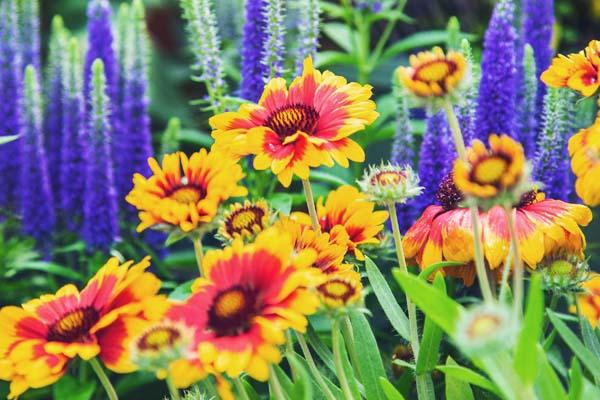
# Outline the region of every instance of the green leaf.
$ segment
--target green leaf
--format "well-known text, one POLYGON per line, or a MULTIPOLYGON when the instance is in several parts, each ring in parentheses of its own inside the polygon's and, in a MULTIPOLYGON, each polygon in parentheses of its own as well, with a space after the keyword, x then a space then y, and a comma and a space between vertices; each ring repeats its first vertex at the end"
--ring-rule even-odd
MULTIPOLYGON (((342 398, 343 394, 339 387, 334 384, 327 376, 326 374, 322 374, 321 376, 332 393, 336 398, 342 398)), ((310 371, 307 361, 300 355, 296 354, 296 357, 306 370, 310 371)), ((316 381, 311 374, 312 387, 319 387, 319 385, 316 381)), ((324 394, 320 393, 320 390, 314 394, 321 398, 325 398, 324 394)))
POLYGON ((364 314, 357 311, 350 312, 355 344, 360 351, 357 351, 358 365, 357 365, 361 381, 364 387, 366 397, 370 400, 375 399, 385 400, 385 396, 379 382, 379 377, 385 377, 386 373, 383 364, 377 342, 367 319, 364 314))
POLYGON ((388 400, 405 400, 404 396, 395 388, 389 380, 384 377, 380 377, 379 380, 380 384, 387 399, 388 400))
POLYGON ((580 320, 580 324, 581 332, 585 346, 592 351, 596 358, 600 359, 600 343, 596 334, 586 318, 579 316, 580 320))
POLYGON ((450 298, 443 292, 413 275, 409 273, 403 273, 398 268, 394 268, 392 272, 394 277, 411 300, 430 318, 441 328, 448 334, 452 336, 454 332, 460 315, 464 310, 462 306, 450 298))
POLYGON ((313 348, 319 357, 332 373, 336 373, 333 357, 331 350, 322 342, 317 333, 311 324, 309 324, 307 329, 306 338, 311 347, 313 348))
POLYGON ((500 393, 495 384, 480 374, 468 368, 458 365, 450 365, 446 364, 437 366, 436 369, 440 371, 446 375, 451 375, 453 378, 461 380, 470 384, 474 385, 500 396, 500 393))
POLYGON ((318 53, 315 62, 315 68, 321 68, 333 65, 344 65, 351 64, 355 62, 354 56, 343 52, 337 51, 323 51, 318 53))
MULTIPOLYGON (((287 399, 294 400, 293 395, 293 390, 294 386, 288 375, 286 373, 279 365, 272 365, 273 369, 287 399)), ((273 393, 273 391, 270 387, 270 393, 273 393)), ((271 382, 269 382, 269 387, 271 386, 271 382)))
MULTIPOLYGON (((420 375, 426 372, 432 371, 436 366, 438 359, 438 355, 443 333, 439 326, 427 315, 424 323, 423 336, 416 365, 416 374, 420 375)), ((444 278, 441 274, 435 276, 434 285, 435 287, 445 294, 446 292, 446 288, 444 278)))
POLYGON ((370 258, 366 257, 365 264, 367 275, 376 297, 386 316, 397 333, 405 339, 410 341, 409 326, 409 322, 407 317, 400 307, 393 294, 387 282, 377 267, 370 258))
POLYGON ((338 348, 336 349, 339 353, 341 360, 342 366, 344 373, 347 378, 351 393, 354 399, 361 399, 360 391, 354 372, 353 368, 349 360, 347 352, 346 347, 342 333, 340 329, 336 329, 336 330, 332 332, 332 335, 338 335, 338 348))
MULTIPOLYGON (((408 36, 389 47, 384 51, 382 58, 387 58, 392 57, 404 52, 418 48, 427 48, 437 44, 447 43, 448 37, 448 32, 444 30, 433 30, 429 31, 422 31, 408 36)), ((466 38, 470 41, 476 39, 476 35, 468 34, 463 32, 459 36, 466 38)))
POLYGON ((26 271, 26 270, 35 271, 45 272, 54 275, 63 277, 72 280, 79 281, 83 281, 84 279, 83 275, 78 272, 66 267, 51 262, 41 261, 35 261, 26 261, 19 263, 17 267, 6 274, 6 277, 10 277, 14 276, 17 272, 26 271))
POLYGON ((274 193, 269 197, 268 202, 271 207, 277 212, 285 216, 289 216, 292 206, 292 196, 286 193, 274 193))
POLYGON ((560 320, 556 313, 549 309, 547 309, 548 316, 558 333, 566 344, 570 347, 573 352, 579 359, 586 368, 590 371, 597 381, 600 376, 600 359, 596 358, 593 352, 586 348, 576 335, 570 330, 564 322, 560 320))
POLYGON ((170 232, 165 241, 165 246, 167 247, 187 237, 187 234, 177 229, 170 232))
POLYGON ((522 327, 518 339, 515 351, 513 365, 517 373, 525 384, 532 384, 536 377, 538 365, 536 345, 541 335, 542 331, 544 311, 544 299, 540 275, 536 274, 532 276, 529 288, 527 306, 522 327))
POLYGON ((353 53, 352 35, 351 31, 347 25, 342 23, 326 23, 321 26, 323 31, 331 40, 348 53, 353 53))
POLYGON ((418 277, 424 280, 428 280, 431 275, 436 271, 443 268, 449 267, 464 266, 464 263, 449 261, 444 261, 435 263, 428 266, 419 273, 418 277))
POLYGON ((0 145, 2 145, 13 141, 19 138, 19 135, 12 135, 10 136, 0 136, 0 145))
POLYGON ((52 387, 53 397, 55 399, 84 400, 90 400, 95 392, 96 386, 96 381, 86 381, 81 383, 75 378, 69 375, 65 375, 52 387))
POLYGON ((567 396, 558 376, 550 364, 542 347, 538 344, 534 344, 537 354, 537 359, 539 363, 539 373, 535 382, 536 392, 539 393, 540 398, 546 400, 565 400, 567 396))
POLYGON ((312 381, 306 367, 298 360, 298 357, 295 353, 291 352, 285 356, 293 370, 297 372, 296 380, 293 385, 292 392, 292 399, 296 399, 313 400, 313 390, 312 381))
POLYGON ((580 364, 577 360, 577 358, 573 357, 570 370, 569 371, 569 391, 568 396, 569 400, 581 400, 583 391, 583 376, 580 364))
POLYGON ((346 185, 351 184, 345 180, 338 175, 322 170, 312 170, 310 176, 311 180, 323 182, 332 184, 337 185, 346 185))
POLYGON ((191 288, 195 280, 190 280, 178 286, 169 294, 168 298, 174 300, 184 300, 188 298, 190 296, 191 292, 191 288))
MULTIPOLYGON (((452 376, 452 374, 445 374, 445 391, 447 400, 473 400, 474 398, 472 390, 468 382, 465 381, 452 376)), ((455 366, 457 365, 455 361, 449 355, 446 361, 446 365, 455 366)))
POLYGON ((185 142, 207 148, 210 148, 214 141, 210 135, 204 132, 198 130, 192 129, 181 129, 179 133, 179 139, 181 142, 185 142))

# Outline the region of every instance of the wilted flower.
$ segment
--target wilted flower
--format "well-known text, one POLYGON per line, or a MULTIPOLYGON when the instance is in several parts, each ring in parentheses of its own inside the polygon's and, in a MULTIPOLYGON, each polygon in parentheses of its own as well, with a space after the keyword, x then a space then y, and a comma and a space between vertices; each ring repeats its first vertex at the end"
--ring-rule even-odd
POLYGON ((421 52, 415 55, 410 55, 410 67, 399 67, 397 72, 400 82, 405 86, 408 91, 422 101, 433 103, 436 99, 443 99, 449 96, 453 98, 458 98, 461 92, 468 87, 470 79, 470 73, 467 61, 461 53, 453 51, 449 51, 446 55, 440 47, 434 47, 431 51, 421 52))
POLYGON ((577 177, 575 188, 577 193, 587 205, 596 206, 600 204, 600 121, 596 121, 596 123, 587 129, 583 129, 570 138, 568 146, 569 152, 571 156, 571 166, 574 173, 577 177))
POLYGON ((423 192, 423 187, 419 186, 419 177, 409 165, 402 167, 391 163, 385 164, 382 162, 380 166, 370 166, 369 170, 365 170, 363 177, 358 183, 362 191, 369 196, 369 200, 373 201, 380 204, 397 203, 404 203, 409 199, 419 195, 423 192))
POLYGON ((463 194, 476 200, 480 203, 489 207, 497 204, 510 205, 517 203, 524 193, 532 189, 532 185, 529 181, 529 173, 523 149, 520 143, 506 135, 499 136, 492 134, 489 138, 489 150, 480 140, 474 140, 467 154, 468 160, 456 159, 454 166, 454 180, 457 187, 463 194))
POLYGON ((263 200, 252 202, 247 200, 242 203, 236 203, 232 204, 229 210, 225 212, 219 224, 218 235, 227 242, 238 238, 245 240, 252 240, 256 234, 266 229, 269 225, 271 213, 267 202, 263 200))
POLYGON ((479 356, 490 355, 509 348, 514 344, 518 327, 515 322, 510 311, 506 306, 499 304, 481 304, 473 307, 465 312, 460 319, 457 325, 454 340, 465 354, 470 355, 479 356))

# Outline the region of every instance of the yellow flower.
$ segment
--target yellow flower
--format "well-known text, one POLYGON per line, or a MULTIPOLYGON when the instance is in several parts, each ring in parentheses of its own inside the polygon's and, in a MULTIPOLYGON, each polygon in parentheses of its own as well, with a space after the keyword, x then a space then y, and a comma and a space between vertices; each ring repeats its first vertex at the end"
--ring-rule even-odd
POLYGON ((494 199, 504 194, 513 192, 513 200, 519 201, 520 197, 527 189, 523 190, 523 182, 527 178, 526 161, 522 145, 506 135, 499 136, 492 133, 489 138, 489 150, 480 140, 474 140, 471 147, 468 151, 468 161, 459 159, 454 162, 454 180, 457 187, 464 195, 481 199, 494 199))
MULTIPOLYGON (((582 286, 585 292, 577 296, 577 301, 581 315, 586 318, 587 318, 591 326, 595 329, 600 319, 600 274, 592 274, 589 280, 583 283, 582 286)), ((575 306, 571 309, 572 313, 576 311, 575 306)))
POLYGON ((247 195, 247 189, 237 184, 244 176, 241 167, 223 153, 211 152, 202 149, 188 158, 183 152, 165 155, 161 167, 154 158, 149 158, 148 163, 154 175, 148 178, 136 173, 134 177, 134 187, 125 199, 139 210, 140 223, 137 228, 138 233, 150 227, 161 229, 179 229, 184 232, 190 232, 196 229, 202 229, 212 222, 222 202, 231 197, 247 195))
POLYGON ((426 99, 432 99, 444 97, 452 94, 463 87, 468 83, 469 72, 468 63, 462 54, 454 51, 449 51, 446 55, 440 47, 434 47, 431 51, 421 52, 415 55, 411 55, 409 61, 411 67, 399 67, 397 71, 399 80, 415 97, 426 99))
POLYGON ((362 286, 360 274, 352 269, 351 265, 343 265, 341 271, 326 275, 325 281, 317 287, 317 291, 322 302, 327 308, 336 309, 353 305, 361 299, 362 290, 362 286))
POLYGON ((270 210, 266 201, 262 200, 255 202, 251 202, 247 200, 242 203, 233 203, 230 208, 224 215, 219 225, 219 235, 228 242, 236 238, 251 239, 258 233, 264 230, 269 226, 270 210))
POLYGON ((578 92, 587 97, 594 95, 600 87, 600 42, 593 40, 589 44, 584 51, 566 56, 559 55, 553 59, 552 63, 548 69, 542 73, 541 80, 550 87, 556 88, 567 87, 578 92))
POLYGON ((568 147, 571 158, 571 166, 573 171, 577 178, 575 188, 578 195, 587 205, 594 206, 600 205, 600 120, 597 120, 594 125, 586 129, 580 131, 570 139, 568 147))
MULTIPOLYGON (((319 198, 317 205, 317 212, 321 230, 330 234, 332 240, 337 240, 340 234, 347 236, 347 249, 353 252, 357 259, 364 260, 364 256, 357 246, 368 244, 375 244, 379 243, 377 236, 383 229, 383 225, 389 214, 385 211, 374 211, 375 203, 368 201, 368 196, 359 192, 354 186, 344 185, 334 191, 330 192, 325 203, 323 198, 319 198)), ((310 225, 310 218, 307 213, 297 212, 291 216, 305 225, 310 225)))
POLYGON ((284 186, 289 186, 294 175, 308 180, 310 169, 321 165, 334 166, 334 161, 344 167, 348 167, 348 160, 362 162, 366 158, 363 149, 349 137, 373 122, 379 116, 375 109, 375 103, 371 100, 372 86, 351 83, 329 71, 322 72, 315 70, 310 57, 305 60, 303 74, 292 82, 288 89, 284 78, 275 78, 267 83, 258 104, 244 104, 235 112, 228 112, 212 117, 209 122, 213 129, 212 135, 216 141, 212 148, 226 151, 238 158, 251 154, 255 155, 253 165, 256 170, 270 169, 284 186))

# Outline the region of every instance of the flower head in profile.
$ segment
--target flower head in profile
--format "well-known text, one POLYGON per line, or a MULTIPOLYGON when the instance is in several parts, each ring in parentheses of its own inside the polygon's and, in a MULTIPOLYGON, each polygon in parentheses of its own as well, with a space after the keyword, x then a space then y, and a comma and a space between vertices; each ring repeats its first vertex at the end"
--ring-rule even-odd
POLYGON ((212 135, 215 140, 213 148, 228 152, 239 158, 254 153, 253 165, 256 170, 270 169, 285 187, 289 186, 294 175, 307 180, 311 169, 322 165, 333 166, 335 162, 347 168, 350 160, 360 162, 364 161, 365 155, 363 149, 350 136, 364 129, 378 117, 374 102, 370 99, 372 95, 372 86, 351 83, 329 71, 321 72, 315 69, 310 57, 305 60, 303 74, 295 79, 288 88, 284 79, 275 78, 268 82, 258 104, 244 104, 235 112, 226 112, 213 117, 209 121, 213 129, 212 135))
POLYGON ((542 262, 539 266, 545 288, 559 295, 563 295, 568 296, 572 293, 578 293, 582 291, 582 283, 588 280, 589 272, 589 268, 587 260, 574 256, 562 256, 558 253, 553 256, 549 257, 542 262))
MULTIPOLYGON (((577 296, 577 305, 582 316, 586 318, 590 324, 594 329, 596 328, 600 319, 600 274, 595 273, 590 275, 588 280, 582 284, 583 292, 577 296)), ((577 307, 572 307, 571 311, 576 313, 577 307)))
POLYGON ((480 356, 493 354, 504 349, 508 349, 514 344, 518 330, 515 320, 512 316, 510 310, 505 306, 501 304, 482 304, 471 308, 464 313, 458 322, 454 339, 464 353, 468 355, 475 355, 480 356))
POLYGON ((54 294, 48 294, 29 301, 21 307, 8 306, 0 309, 0 363, 4 367, 0 378, 11 381, 11 398, 17 397, 29 388, 39 388, 56 382, 66 371, 70 361, 77 357, 87 360, 98 356, 109 369, 121 372, 131 372, 132 366, 121 362, 122 349, 115 345, 115 334, 123 334, 123 318, 142 315, 144 301, 153 303, 161 283, 153 274, 146 271, 150 264, 148 257, 136 265, 130 262, 120 265, 116 258, 112 258, 99 270, 82 291, 69 283, 54 294))
POLYGON ((554 88, 568 87, 586 97, 596 94, 600 86, 600 42, 593 39, 583 51, 565 56, 561 54, 554 58, 549 68, 541 74, 541 80, 548 86, 554 88))
POLYGON ((411 55, 409 61, 411 66, 407 67, 399 67, 397 71, 399 80, 411 94, 421 101, 434 105, 436 101, 450 97, 454 99, 458 97, 463 90, 468 88, 470 81, 470 77, 469 64, 462 54, 454 51, 450 51, 445 54, 443 50, 439 47, 435 47, 430 51, 426 51, 411 55))
MULTIPOLYGON (((317 204, 317 212, 321 231, 329 233, 332 240, 337 241, 341 234, 347 237, 347 248, 361 261, 365 257, 358 247, 367 244, 379 244, 377 236, 383 229, 383 225, 389 214, 385 211, 375 211, 375 203, 369 201, 368 196, 359 192, 357 188, 349 185, 343 185, 334 191, 330 192, 326 200, 319 198, 317 204)), ((310 217, 307 213, 296 212, 291 216, 305 225, 310 225, 310 217)))
POLYGON ((320 302, 313 288, 322 281, 320 270, 312 267, 316 254, 312 249, 295 252, 290 237, 275 229, 269 229, 259 234, 253 244, 245 244, 239 239, 234 240, 231 247, 207 252, 204 258, 206 277, 197 280, 193 287, 194 292, 185 304, 191 311, 186 316, 196 324, 204 327, 199 338, 199 357, 205 364, 210 365, 219 373, 226 373, 231 377, 237 377, 243 372, 255 379, 263 381, 269 377, 269 365, 279 363, 281 356, 279 348, 285 341, 285 330, 290 328, 303 333, 308 325, 307 317, 318 309, 320 302))
POLYGON ((467 153, 468 161, 459 159, 455 161, 453 173, 455 183, 459 191, 468 197, 476 200, 479 204, 488 208, 496 204, 509 205, 517 203, 523 194, 533 188, 529 180, 529 172, 522 145, 506 135, 499 136, 492 133, 489 138, 489 148, 485 147, 484 143, 478 140, 474 140, 467 153))
POLYGON ((349 307, 359 302, 362 298, 362 290, 363 288, 360 275, 357 271, 353 270, 352 265, 340 265, 340 270, 326 275, 324 280, 316 289, 320 299, 325 307, 331 310, 336 310, 349 307))
POLYGON ((409 165, 402 167, 391 163, 385 164, 382 162, 380 166, 371 166, 364 172, 363 179, 357 182, 363 193, 368 195, 370 200, 379 204, 404 203, 409 199, 417 196, 421 194, 423 190, 419 185, 419 177, 409 165))
POLYGON ((578 195, 585 203, 593 207, 600 204, 600 121, 596 121, 594 125, 586 129, 583 129, 570 138, 568 146, 569 152, 571 156, 571 166, 573 171, 577 178, 575 188, 578 195))
POLYGON ((167 230, 178 229, 186 233, 207 228, 216 216, 219 206, 230 197, 243 196, 247 194, 247 189, 238 184, 244 176, 242 169, 235 161, 221 153, 211 152, 202 149, 188 158, 183 152, 165 155, 161 166, 153 157, 147 160, 154 175, 147 178, 138 173, 134 177, 134 187, 125 199, 139 210, 140 223, 136 230, 140 232, 150 227, 167 230))
POLYGON ((252 240, 255 235, 268 228, 270 223, 271 213, 268 203, 264 200, 253 202, 246 200, 242 203, 236 203, 232 204, 229 210, 225 212, 219 224, 218 234, 224 241, 229 242, 237 238, 241 238, 244 240, 252 240))

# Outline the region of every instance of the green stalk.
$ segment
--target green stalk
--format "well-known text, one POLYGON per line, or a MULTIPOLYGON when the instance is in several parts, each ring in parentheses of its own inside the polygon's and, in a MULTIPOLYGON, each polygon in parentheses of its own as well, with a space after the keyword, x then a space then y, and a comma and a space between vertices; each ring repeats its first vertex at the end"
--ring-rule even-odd
POLYGON ((89 360, 89 363, 96 374, 99 380, 106 392, 109 400, 118 400, 118 396, 114 388, 97 358, 93 358, 89 360))
POLYGON ((273 392, 272 394, 276 400, 287 400, 280 382, 279 381, 275 372, 274 368, 270 365, 269 368, 269 379, 270 387, 273 392))
POLYGON ((337 400, 333 394, 327 385, 316 364, 304 337, 302 334, 296 332, 297 339, 307 363, 310 370, 317 383, 325 396, 329 400, 337 400))
POLYGON ((311 220, 312 227, 316 232, 320 232, 320 226, 314 200, 314 198, 310 182, 307 178, 306 180, 302 180, 303 187, 306 200, 307 206, 311 220))
POLYGON ((514 267, 513 278, 513 309, 514 317, 518 319, 521 315, 524 292, 524 268, 517 240, 514 216, 512 206, 506 206, 504 209, 511 237, 511 241, 514 253, 513 262, 514 267))
POLYGON ((346 375, 343 367, 342 356, 339 351, 340 345, 339 339, 340 335, 338 331, 339 329, 339 322, 337 318, 335 318, 332 323, 332 337, 333 357, 338 379, 343 393, 346 400, 354 400, 349 384, 348 379, 346 375))
POLYGON ((360 379, 360 373, 358 369, 359 362, 355 343, 354 338, 351 322, 347 314, 341 318, 341 327, 345 342, 348 353, 350 357, 350 360, 357 378, 360 379))
POLYGON ((181 399, 178 388, 173 383, 171 375, 169 374, 166 379, 166 381, 169 391, 172 400, 181 400, 181 399))
POLYGON ((243 384, 243 383, 239 377, 238 377, 233 380, 241 400, 250 400, 250 399, 243 384))
POLYGON ((205 276, 203 268, 203 253, 202 240, 202 236, 198 236, 197 238, 193 238, 192 240, 194 245, 194 249, 197 263, 200 276, 201 277, 205 276))

